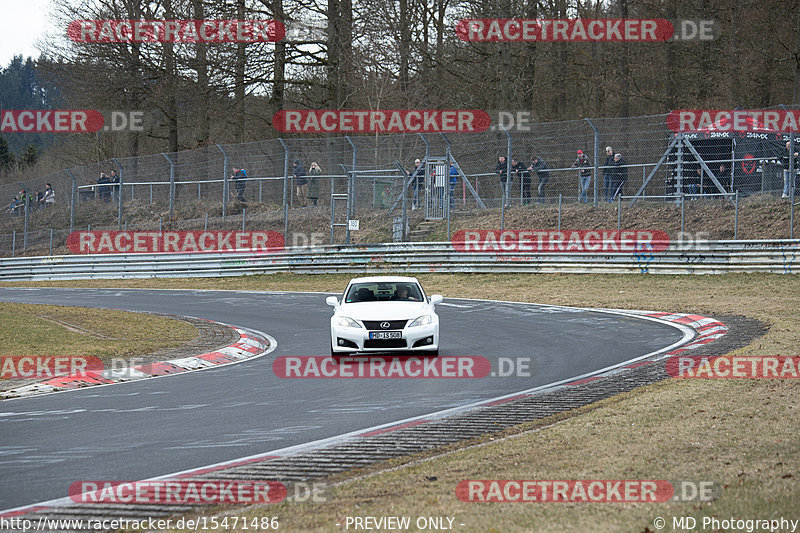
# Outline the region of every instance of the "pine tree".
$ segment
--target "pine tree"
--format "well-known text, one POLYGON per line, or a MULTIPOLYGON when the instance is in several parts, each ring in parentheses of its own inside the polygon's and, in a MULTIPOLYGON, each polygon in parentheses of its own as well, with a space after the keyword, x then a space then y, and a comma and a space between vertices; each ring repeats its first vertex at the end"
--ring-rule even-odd
POLYGON ((8 144, 4 136, 0 135, 0 172, 6 172, 12 168, 15 163, 15 157, 13 153, 10 149, 8 144))

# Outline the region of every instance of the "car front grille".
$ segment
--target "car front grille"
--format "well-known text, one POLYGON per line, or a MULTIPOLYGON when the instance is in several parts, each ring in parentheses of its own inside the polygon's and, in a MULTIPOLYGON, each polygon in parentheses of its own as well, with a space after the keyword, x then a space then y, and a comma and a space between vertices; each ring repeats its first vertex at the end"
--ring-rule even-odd
POLYGON ((364 344, 364 348, 380 349, 383 348, 407 348, 407 343, 405 339, 378 339, 376 340, 365 340, 364 344))
POLYGON ((384 330, 400 330, 404 328, 408 320, 396 320, 380 321, 364 320, 363 323, 365 327, 369 330, 383 331, 384 330), (381 324, 385 322, 389 322, 389 328, 382 328, 381 324))

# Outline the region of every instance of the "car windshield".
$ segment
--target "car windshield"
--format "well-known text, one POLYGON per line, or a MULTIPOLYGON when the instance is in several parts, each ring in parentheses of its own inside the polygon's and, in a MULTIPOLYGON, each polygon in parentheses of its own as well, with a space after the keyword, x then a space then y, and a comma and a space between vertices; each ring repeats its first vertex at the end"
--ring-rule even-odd
POLYGON ((351 285, 345 297, 345 303, 369 302, 382 301, 414 301, 419 302, 423 300, 421 289, 416 283, 410 282, 366 282, 364 283, 355 283, 351 285))

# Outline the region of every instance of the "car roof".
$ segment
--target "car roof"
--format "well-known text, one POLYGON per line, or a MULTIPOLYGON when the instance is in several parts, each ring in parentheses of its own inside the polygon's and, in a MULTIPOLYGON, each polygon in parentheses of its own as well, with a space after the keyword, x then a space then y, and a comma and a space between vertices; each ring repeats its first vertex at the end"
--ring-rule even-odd
POLYGON ((355 278, 351 279, 350 284, 355 283, 363 283, 386 282, 390 282, 397 283, 395 282, 408 283, 418 283, 417 278, 413 277, 391 276, 373 276, 369 277, 365 277, 355 278))

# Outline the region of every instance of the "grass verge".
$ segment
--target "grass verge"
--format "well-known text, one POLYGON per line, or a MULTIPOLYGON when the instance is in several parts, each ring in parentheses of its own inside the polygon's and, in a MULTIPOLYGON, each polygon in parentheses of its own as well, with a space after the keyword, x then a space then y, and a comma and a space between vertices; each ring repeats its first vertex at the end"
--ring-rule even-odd
POLYGON ((112 310, 46 305, 0 303, 0 356, 91 356, 103 359, 141 355, 163 348, 177 346, 196 337, 198 333, 195 327, 183 321, 149 314, 112 310))

